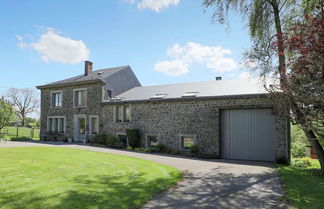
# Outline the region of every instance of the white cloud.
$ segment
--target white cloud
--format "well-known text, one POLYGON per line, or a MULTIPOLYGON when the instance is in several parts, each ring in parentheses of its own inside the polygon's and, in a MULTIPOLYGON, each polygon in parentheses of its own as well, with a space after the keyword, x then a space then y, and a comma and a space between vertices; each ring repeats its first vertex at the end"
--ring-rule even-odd
POLYGON ((25 48, 29 45, 25 43, 23 37, 19 35, 15 34, 17 35, 15 35, 16 39, 20 42, 16 45, 20 48, 25 48))
POLYGON ((132 3, 137 3, 137 7, 140 9, 149 9, 156 12, 160 12, 162 9, 167 8, 171 6, 176 6, 179 4, 180 0, 138 0, 124 0, 125 2, 132 3))
POLYGON ((250 72, 243 72, 239 74, 239 78, 242 79, 247 79, 252 78, 252 76, 250 72))
POLYGON ((159 62, 159 63, 155 65, 154 69, 157 71, 162 72, 168 75, 173 76, 179 76, 187 73, 188 72, 189 72, 188 66, 182 61, 184 60, 174 60, 172 61, 165 61, 159 62))
POLYGON ((215 72, 220 73, 229 72, 237 69, 237 64, 234 59, 225 57, 225 55, 231 54, 231 51, 217 46, 205 46, 201 44, 193 42, 188 42, 187 44, 182 46, 177 43, 167 50, 167 55, 173 60, 169 61, 164 61, 160 62, 155 65, 155 70, 166 73, 168 75, 179 76, 189 72, 190 65, 194 63, 204 64, 206 68, 208 68, 215 72))
POLYGON ((16 35, 16 38, 21 42, 17 44, 20 48, 30 47, 37 51, 40 55, 42 60, 46 62, 50 61, 54 61, 66 64, 76 64, 88 59, 89 57, 89 50, 83 41, 79 40, 75 40, 60 35, 52 28, 46 28, 46 31, 41 34, 38 41, 33 43, 25 43, 22 36, 16 35))
POLYGON ((15 37, 18 39, 16 40, 23 41, 23 37, 21 36, 16 34, 15 37))
POLYGON ((66 64, 74 64, 79 63, 89 58, 89 50, 86 46, 83 41, 79 40, 75 40, 65 37, 59 35, 51 28, 47 28, 47 31, 41 35, 39 40, 35 43, 31 43, 30 46, 40 53, 43 61, 47 62, 51 60, 59 62, 66 64))
POLYGON ((16 45, 20 48, 24 48, 28 47, 28 44, 24 43, 25 42, 21 42, 16 45))

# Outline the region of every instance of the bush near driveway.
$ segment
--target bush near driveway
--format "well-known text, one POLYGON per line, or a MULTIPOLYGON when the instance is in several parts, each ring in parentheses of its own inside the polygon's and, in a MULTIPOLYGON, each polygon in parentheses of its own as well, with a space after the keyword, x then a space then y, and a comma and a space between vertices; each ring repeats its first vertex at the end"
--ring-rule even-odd
POLYGON ((128 140, 129 146, 133 148, 133 149, 135 148, 139 148, 140 146, 141 138, 140 131, 137 129, 126 129, 126 132, 128 140))
POLYGON ((93 136, 89 137, 89 140, 91 144, 98 144, 105 145, 108 137, 108 134, 104 133, 100 133, 98 134, 97 134, 93 136))
POLYGON ((111 134, 110 133, 107 137, 106 141, 106 145, 109 147, 115 147, 115 145, 116 145, 118 140, 116 136, 111 134))
POLYGON ((23 148, 0 148, 0 209, 32 209, 37 208, 41 209, 54 208, 66 209, 79 208, 109 208, 114 209, 125 208, 138 208, 153 197, 156 194, 171 186, 181 179, 180 171, 174 168, 145 160, 129 157, 104 153, 82 150, 63 148, 41 147, 27 147, 23 148))

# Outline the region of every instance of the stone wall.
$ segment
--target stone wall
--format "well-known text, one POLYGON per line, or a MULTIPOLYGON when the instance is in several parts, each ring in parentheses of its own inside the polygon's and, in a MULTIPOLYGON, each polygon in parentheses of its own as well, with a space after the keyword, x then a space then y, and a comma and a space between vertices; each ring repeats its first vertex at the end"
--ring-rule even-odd
MULTIPOLYGON (((98 82, 94 83, 90 83, 86 84, 51 88, 42 89, 41 92, 41 140, 46 136, 47 128, 47 116, 66 116, 66 131, 65 136, 73 138, 73 120, 75 114, 87 114, 86 122, 87 132, 89 129, 89 115, 99 115, 99 123, 102 124, 101 118, 102 112, 102 107, 100 103, 102 100, 102 83, 98 82), (77 89, 80 88, 87 88, 87 106, 84 108, 73 108, 73 89, 77 89), (62 104, 62 108, 50 108, 50 91, 62 91, 63 93, 62 104)), ((99 129, 101 128, 99 124, 99 129)))
MULTIPOLYGON (((197 100, 192 101, 184 100, 180 101, 146 102, 130 103, 132 116, 130 122, 114 122, 114 104, 103 104, 103 131, 114 134, 121 133, 125 133, 126 128, 135 128, 140 130, 144 146, 146 135, 154 135, 158 137, 159 143, 165 144, 169 147, 175 149, 180 149, 180 134, 192 135, 196 138, 196 142, 200 148, 201 152, 210 157, 216 158, 220 157, 220 122, 219 118, 221 109, 246 108, 271 108, 269 103, 265 97, 261 98, 229 99, 197 100)), ((276 157, 286 157, 287 140, 286 119, 275 116, 276 126, 276 157)))

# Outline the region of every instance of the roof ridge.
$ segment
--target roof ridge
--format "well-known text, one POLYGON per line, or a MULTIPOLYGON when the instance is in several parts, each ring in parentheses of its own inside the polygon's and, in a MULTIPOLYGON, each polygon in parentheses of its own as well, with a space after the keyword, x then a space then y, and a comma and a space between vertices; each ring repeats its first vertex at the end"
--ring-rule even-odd
POLYGON ((103 79, 112 75, 124 69, 130 68, 129 64, 124 66, 122 66, 107 68, 95 70, 90 73, 86 76, 83 74, 81 74, 67 78, 60 80, 51 82, 44 85, 42 86, 53 85, 66 84, 83 81, 98 80, 102 80, 103 82, 103 79), (99 75, 99 72, 102 72, 103 76, 104 77, 100 77, 101 73, 99 75))
POLYGON ((248 80, 246 79, 228 79, 224 80, 217 80, 201 81, 186 82, 178 83, 163 84, 153 85, 142 86, 138 88, 147 87, 154 87, 167 86, 178 85, 185 84, 183 85, 192 84, 207 83, 218 82, 231 81, 244 80, 248 80))
POLYGON ((119 68, 117 69, 122 68, 129 67, 129 65, 124 65, 126 66, 121 66, 113 67, 109 68, 97 69, 91 72, 93 73, 93 72, 107 70, 115 69, 119 68))

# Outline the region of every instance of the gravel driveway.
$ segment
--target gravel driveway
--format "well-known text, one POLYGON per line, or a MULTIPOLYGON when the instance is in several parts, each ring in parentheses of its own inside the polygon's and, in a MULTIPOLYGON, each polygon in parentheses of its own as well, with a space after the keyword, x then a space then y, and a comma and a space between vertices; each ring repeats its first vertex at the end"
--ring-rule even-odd
POLYGON ((144 159, 171 166, 178 168, 184 172, 184 180, 171 189, 161 193, 143 206, 144 209, 151 208, 163 209, 170 208, 184 209, 199 208, 229 208, 233 209, 238 208, 254 208, 258 209, 269 208, 287 208, 286 204, 280 201, 280 197, 284 194, 278 177, 271 163, 243 161, 225 160, 205 160, 181 157, 176 157, 168 155, 157 155, 131 152, 105 148, 101 148, 84 145, 61 143, 12 142, 0 142, 0 147, 44 146, 64 147, 89 150, 130 156, 144 159))

